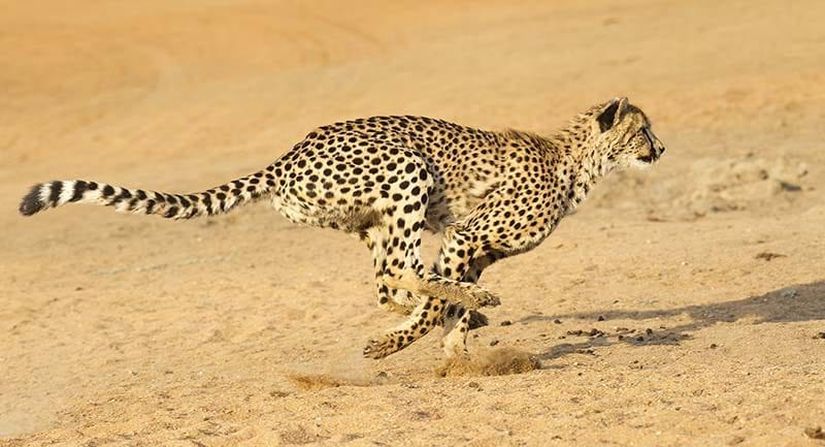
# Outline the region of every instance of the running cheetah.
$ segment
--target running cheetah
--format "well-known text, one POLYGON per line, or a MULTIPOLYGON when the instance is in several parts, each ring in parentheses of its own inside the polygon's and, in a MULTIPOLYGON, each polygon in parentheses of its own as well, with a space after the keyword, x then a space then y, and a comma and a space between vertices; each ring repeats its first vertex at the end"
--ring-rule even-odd
POLYGON ((463 355, 472 314, 484 320, 474 309, 500 304, 497 296, 477 284, 483 270, 498 260, 533 249, 553 232, 561 219, 583 201, 596 181, 614 169, 653 164, 665 150, 644 113, 625 98, 616 98, 578 115, 564 128, 548 137, 512 130, 496 132, 470 128, 437 119, 409 116, 382 116, 343 122, 318 128, 263 170, 208 190, 191 194, 174 194, 126 188, 85 180, 55 181, 35 185, 23 199, 19 211, 26 216, 69 203, 90 203, 115 207, 115 211, 156 215, 177 220, 225 213, 242 204, 266 197, 287 219, 300 224, 339 229, 359 236, 372 252, 378 304, 385 309, 409 315, 402 324, 369 341, 362 354, 376 360, 405 348, 437 326, 444 327, 443 346, 447 356, 463 355), (419 255, 423 230, 442 233, 442 245, 435 264, 427 273, 419 255))

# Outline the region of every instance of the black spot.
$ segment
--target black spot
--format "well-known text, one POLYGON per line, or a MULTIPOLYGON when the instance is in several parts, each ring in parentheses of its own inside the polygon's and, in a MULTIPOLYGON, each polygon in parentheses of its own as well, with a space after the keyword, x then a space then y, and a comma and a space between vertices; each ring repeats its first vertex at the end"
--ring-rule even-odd
POLYGON ((102 188, 102 193, 103 197, 107 197, 113 195, 115 191, 113 187, 110 185, 105 185, 103 189, 102 188))

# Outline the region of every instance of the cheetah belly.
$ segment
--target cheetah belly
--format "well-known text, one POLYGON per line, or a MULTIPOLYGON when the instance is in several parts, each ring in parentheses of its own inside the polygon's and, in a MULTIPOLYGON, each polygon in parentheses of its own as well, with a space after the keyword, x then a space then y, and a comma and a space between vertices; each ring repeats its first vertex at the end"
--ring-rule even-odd
POLYGON ((369 207, 349 205, 332 207, 319 205, 295 197, 276 195, 272 198, 272 206, 291 222, 316 227, 337 229, 352 233, 359 233, 377 224, 381 214, 369 207))

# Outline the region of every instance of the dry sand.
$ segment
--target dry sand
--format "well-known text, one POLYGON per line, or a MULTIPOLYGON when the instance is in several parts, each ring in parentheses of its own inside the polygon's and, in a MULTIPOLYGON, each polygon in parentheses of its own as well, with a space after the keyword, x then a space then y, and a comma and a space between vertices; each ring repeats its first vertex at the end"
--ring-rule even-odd
MULTIPOLYGON (((401 2, 145 0, 129 2, 4 1, 0 20, 0 445, 256 445, 308 443, 366 445, 823 445, 814 427, 825 425, 825 339, 816 338, 825 326, 825 1, 690 1, 401 2), (491 324, 472 333, 470 347, 483 364, 492 343, 522 370, 531 353, 542 369, 520 374, 483 376, 501 367, 445 368, 435 334, 380 362, 360 358, 363 342, 399 320, 373 304, 368 250, 353 238, 333 231, 295 227, 261 203, 213 220, 175 223, 156 218, 118 215, 104 208, 70 207, 25 220, 16 213, 18 200, 32 183, 55 178, 84 178, 183 192, 207 188, 266 165, 316 125, 347 118, 390 113, 423 114, 486 128, 517 128, 546 133, 594 102, 621 94, 646 109, 669 150, 655 169, 610 177, 539 249, 492 266, 481 281, 503 297, 503 306, 487 311, 491 324)), ((427 256, 432 256, 436 240, 428 239, 427 256)))

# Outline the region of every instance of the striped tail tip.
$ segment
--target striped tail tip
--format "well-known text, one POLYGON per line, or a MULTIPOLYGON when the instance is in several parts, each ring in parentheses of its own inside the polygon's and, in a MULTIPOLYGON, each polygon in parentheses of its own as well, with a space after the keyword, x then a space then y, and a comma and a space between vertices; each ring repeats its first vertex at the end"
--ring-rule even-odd
POLYGON ((19 212, 24 216, 31 216, 43 210, 46 206, 45 202, 41 198, 41 192, 44 185, 43 184, 39 184, 32 187, 30 191, 22 200, 19 207, 19 212))

